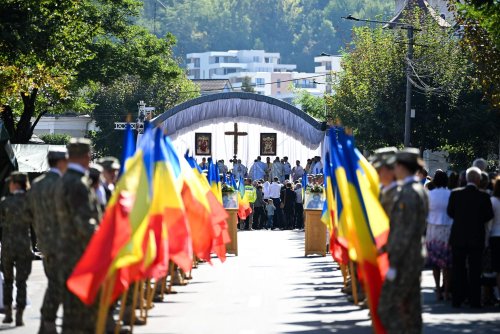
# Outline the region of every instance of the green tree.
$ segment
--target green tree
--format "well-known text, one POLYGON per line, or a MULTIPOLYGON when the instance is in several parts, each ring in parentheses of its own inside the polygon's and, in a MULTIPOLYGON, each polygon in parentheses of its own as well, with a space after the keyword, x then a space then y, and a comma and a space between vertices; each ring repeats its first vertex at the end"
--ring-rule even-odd
POLYGON ((500 109, 500 2, 469 0, 460 3, 454 0, 450 3, 450 9, 455 11, 456 19, 461 28, 461 45, 468 51, 475 66, 475 75, 477 78, 477 83, 481 88, 484 93, 485 97, 495 108, 500 109))
POLYGON ((40 135, 40 139, 44 141, 46 144, 57 145, 64 145, 68 144, 71 138, 71 135, 67 134, 42 134, 44 135, 40 135))
MULTIPOLYGON (((136 0, 71 0, 62 2, 54 0, 33 1, 7 0, 0 4, 0 29, 2 36, 0 43, 0 103, 4 104, 2 115, 14 143, 28 141, 38 120, 30 127, 30 121, 33 116, 41 117, 49 108, 54 112, 69 110, 80 112, 92 112, 95 106, 97 113, 104 108, 111 110, 117 107, 108 105, 99 97, 116 85, 124 78, 131 78, 140 83, 141 89, 157 99, 141 98, 160 107, 181 101, 185 96, 180 97, 180 91, 196 92, 195 88, 186 83, 186 76, 171 52, 176 39, 169 33, 160 39, 143 28, 132 23, 139 13, 141 2, 136 0), (20 116, 19 121, 14 125, 16 114, 20 116)), ((102 128, 107 130, 105 122, 100 121, 102 128)), ((115 120, 108 117, 107 122, 112 124, 115 120)))
MULTIPOLYGON (((470 55, 465 52, 450 32, 439 27, 429 17, 423 17, 417 12, 414 17, 410 18, 411 22, 423 30, 415 33, 415 44, 414 59, 411 63, 411 78, 413 82, 412 108, 416 109, 416 118, 412 120, 411 144, 422 149, 435 149, 446 148, 456 153, 473 151, 476 155, 485 156, 494 150, 500 123, 497 114, 481 99, 481 95, 474 87, 475 80, 473 66, 469 61, 470 55)), ((372 30, 366 27, 354 29, 354 39, 343 59, 343 72, 338 83, 334 88, 335 94, 328 102, 328 118, 341 120, 345 125, 354 129, 359 145, 365 149, 372 150, 385 145, 400 146, 403 142, 406 77, 406 56, 407 44, 404 31, 379 28, 372 30)))
POLYGON ((96 120, 96 125, 101 130, 94 134, 94 148, 98 156, 103 156, 107 155, 118 156, 121 152, 123 140, 122 141, 123 134, 119 131, 114 130, 114 122, 122 122, 126 120, 127 115, 131 115, 134 123, 137 117, 138 101, 144 101, 149 106, 154 106, 156 110, 155 116, 186 100, 199 96, 199 88, 189 80, 182 76, 172 80, 164 81, 162 76, 154 75, 149 78, 142 78, 137 75, 124 75, 108 85, 102 85, 97 91, 94 97, 96 105, 93 115, 96 120))
POLYGON ((318 119, 324 120, 326 116, 325 114, 326 110, 326 97, 318 97, 313 95, 305 90, 295 90, 295 97, 293 101, 293 104, 299 107, 303 111, 315 118, 318 119))
POLYGON ((255 93, 254 85, 252 84, 251 79, 249 76, 245 76, 242 80, 241 89, 241 91, 246 92, 255 93))

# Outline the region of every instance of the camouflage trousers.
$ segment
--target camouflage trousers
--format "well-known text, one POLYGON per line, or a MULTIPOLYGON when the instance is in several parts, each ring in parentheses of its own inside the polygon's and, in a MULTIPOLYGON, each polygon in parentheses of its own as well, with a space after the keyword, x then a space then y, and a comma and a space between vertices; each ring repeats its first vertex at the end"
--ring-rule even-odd
POLYGON ((61 275, 60 266, 56 260, 56 257, 52 255, 48 255, 43 258, 44 271, 48 280, 47 290, 46 289, 42 306, 41 311, 42 321, 54 322, 57 317, 57 311, 59 306, 62 302, 62 285, 61 281, 62 279, 61 275))
POLYGON ((25 308, 27 296, 27 285, 26 283, 32 269, 32 257, 28 256, 21 256, 8 254, 7 252, 2 252, 1 259, 4 277, 3 290, 3 302, 5 306, 12 305, 13 301, 13 284, 15 279, 17 289, 16 302, 18 308, 25 308), (14 267, 16 272, 14 276, 14 267))
POLYGON ((410 272, 399 269, 395 280, 391 282, 386 280, 383 285, 378 307, 378 312, 381 321, 389 334, 396 333, 422 333, 421 299, 420 286, 420 271, 414 271, 410 272))
MULTIPOLYGON (((64 283, 69 277, 73 269, 73 266, 64 267, 62 278, 63 282, 62 287, 63 317, 62 333, 73 334, 87 334, 95 333, 97 318, 98 306, 98 302, 95 301, 93 305, 89 306, 82 303, 79 298, 69 291, 64 283)), ((98 301, 99 297, 95 298, 98 301)))

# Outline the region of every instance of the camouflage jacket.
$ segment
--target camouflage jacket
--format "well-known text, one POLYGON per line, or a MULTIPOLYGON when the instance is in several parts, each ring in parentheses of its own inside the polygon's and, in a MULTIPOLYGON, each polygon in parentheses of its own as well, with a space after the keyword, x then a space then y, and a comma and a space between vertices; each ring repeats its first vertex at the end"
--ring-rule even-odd
POLYGON ((391 267, 399 269, 404 268, 411 268, 420 270, 423 265, 423 247, 422 240, 426 225, 426 220, 428 213, 428 199, 426 191, 421 183, 414 180, 400 186, 394 202, 393 208, 390 215, 390 222, 391 226, 387 244, 387 250, 391 267))
POLYGON ((17 192, 14 194, 3 198, 0 202, 0 225, 2 229, 2 256, 14 254, 20 256, 32 257, 31 245, 30 228, 31 223, 27 214, 26 213, 26 192, 17 192))
POLYGON ((57 224, 56 212, 55 189, 56 182, 61 177, 55 172, 49 171, 33 181, 31 189, 27 194, 27 200, 28 212, 33 224, 37 238, 37 246, 45 256, 51 256, 57 254, 60 237, 59 227, 57 224))
POLYGON ((380 194, 380 201, 383 208, 387 215, 389 217, 391 213, 393 208, 395 198, 398 192, 398 188, 396 184, 390 186, 386 189, 383 189, 380 194))
POLYGON ((57 222, 60 228, 60 244, 61 250, 59 256, 65 274, 69 274, 69 272, 79 260, 96 229, 101 217, 100 208, 94 192, 89 186, 89 180, 87 176, 73 169, 68 169, 62 178, 57 181, 55 187, 56 210, 57 222))

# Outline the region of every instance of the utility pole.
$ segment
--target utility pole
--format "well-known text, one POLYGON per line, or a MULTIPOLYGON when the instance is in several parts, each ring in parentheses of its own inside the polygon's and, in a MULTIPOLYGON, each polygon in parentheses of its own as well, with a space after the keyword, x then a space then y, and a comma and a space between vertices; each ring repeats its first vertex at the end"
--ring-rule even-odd
POLYGON ((414 31, 414 27, 410 25, 402 28, 407 30, 408 42, 407 62, 406 71, 406 101, 405 118, 404 141, 404 146, 409 148, 410 144, 411 124, 411 111, 412 89, 412 84, 410 80, 411 72, 411 62, 413 58, 413 45, 414 39, 413 35, 414 31))

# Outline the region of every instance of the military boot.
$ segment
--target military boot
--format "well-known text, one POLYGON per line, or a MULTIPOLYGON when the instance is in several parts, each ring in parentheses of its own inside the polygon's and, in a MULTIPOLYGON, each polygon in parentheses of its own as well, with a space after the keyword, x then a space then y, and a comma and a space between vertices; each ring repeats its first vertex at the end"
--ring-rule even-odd
POLYGON ((24 308, 18 308, 16 311, 16 318, 15 325, 18 326, 24 326, 23 318, 24 308))
POLYGON ((12 313, 12 306, 5 306, 5 316, 2 322, 8 324, 13 322, 12 313))
POLYGON ((57 334, 57 330, 55 322, 47 321, 42 321, 41 324, 38 334, 57 334))

